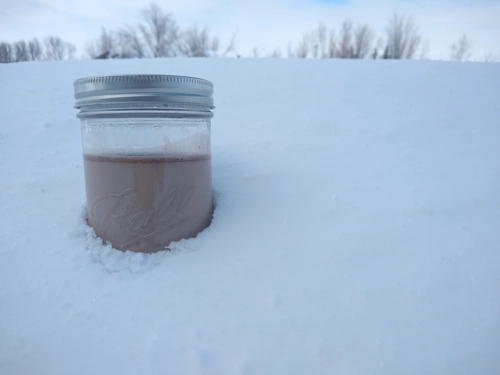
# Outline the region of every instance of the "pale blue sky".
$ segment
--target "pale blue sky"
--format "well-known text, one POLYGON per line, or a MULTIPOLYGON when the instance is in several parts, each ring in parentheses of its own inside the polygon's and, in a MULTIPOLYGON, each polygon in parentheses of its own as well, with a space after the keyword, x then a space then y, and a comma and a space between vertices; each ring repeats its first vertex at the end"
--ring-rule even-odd
MULTIPOLYGON (((240 53, 247 54, 257 45, 265 55, 280 46, 284 53, 288 43, 298 41, 303 33, 315 27, 321 21, 338 29, 344 19, 349 18, 356 23, 366 23, 373 27, 378 37, 383 37, 387 20, 393 12, 414 16, 423 37, 430 45, 430 57, 447 59, 449 46, 463 34, 467 34, 474 44, 474 58, 481 59, 489 52, 500 54, 500 0, 389 0, 385 1, 367 0, 268 0, 264 1, 246 0, 235 1, 223 0, 157 0, 158 5, 173 13, 181 26, 206 25, 223 40, 237 32, 237 45, 240 53)), ((0 0, 0 40, 14 41, 34 37, 42 38, 52 33, 76 44, 80 53, 85 43, 98 35, 102 26, 112 29, 135 22, 139 12, 147 2, 136 0, 0 0)))

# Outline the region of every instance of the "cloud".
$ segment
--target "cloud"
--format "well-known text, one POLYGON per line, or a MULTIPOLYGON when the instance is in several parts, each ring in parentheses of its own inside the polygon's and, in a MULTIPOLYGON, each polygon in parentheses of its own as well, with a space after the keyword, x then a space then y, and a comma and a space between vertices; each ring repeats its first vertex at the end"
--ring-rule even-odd
MULTIPOLYGON (((474 56, 481 59, 486 52, 500 52, 500 2, 495 1, 447 0, 424 1, 402 0, 374 1, 370 0, 274 0, 259 1, 243 0, 239 1, 217 0, 171 0, 158 2, 160 6, 174 14, 181 26, 206 25, 215 34, 227 39, 236 31, 238 50, 247 55, 254 45, 269 53, 279 46, 285 52, 287 44, 296 42, 304 33, 316 27, 320 20, 338 29, 344 19, 350 18, 356 23, 366 23, 372 26, 380 37, 384 36, 385 25, 392 12, 414 16, 424 38, 429 40, 431 48, 430 55, 435 58, 447 58, 450 44, 465 33, 474 42, 474 56)), ((76 44, 81 51, 85 43, 98 35, 102 26, 112 29, 136 22, 139 12, 144 6, 144 2, 136 0, 89 0, 84 2, 57 0, 29 0, 15 1, 1 0, 0 31, 2 38, 11 41, 55 34, 76 44)))

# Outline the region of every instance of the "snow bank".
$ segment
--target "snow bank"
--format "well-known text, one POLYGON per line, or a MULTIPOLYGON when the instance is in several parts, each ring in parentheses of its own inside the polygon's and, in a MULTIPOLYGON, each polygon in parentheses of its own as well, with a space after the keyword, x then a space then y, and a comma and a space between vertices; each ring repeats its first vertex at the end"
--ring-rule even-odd
POLYGON ((497 374, 500 363, 500 64, 376 61, 343 61, 158 59, 133 61, 82 61, 0 65, 0 177, 0 374, 483 374, 497 374), (72 82, 82 76, 125 73, 160 73, 198 76, 214 82, 216 110, 213 125, 213 182, 218 198, 213 224, 196 238, 176 243, 172 252, 150 255, 122 253, 102 245, 83 221, 84 190, 79 123, 75 116, 72 82))

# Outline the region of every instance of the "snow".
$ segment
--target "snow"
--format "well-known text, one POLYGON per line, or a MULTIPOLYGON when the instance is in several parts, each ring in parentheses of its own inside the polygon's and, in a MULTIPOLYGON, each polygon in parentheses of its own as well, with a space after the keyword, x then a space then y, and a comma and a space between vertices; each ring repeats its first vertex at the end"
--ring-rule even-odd
POLYGON ((314 61, 270 59, 161 59, 149 60, 47 62, 0 65, 0 101, 2 105, 0 135, 0 374, 499 374, 500 354, 500 64, 405 61, 314 61), (158 73, 189 75, 209 79, 215 84, 215 115, 212 125, 213 183, 218 201, 212 225, 195 238, 175 243, 173 251, 150 255, 122 253, 102 245, 84 223, 84 188, 79 123, 75 116, 72 81, 92 74, 158 73))

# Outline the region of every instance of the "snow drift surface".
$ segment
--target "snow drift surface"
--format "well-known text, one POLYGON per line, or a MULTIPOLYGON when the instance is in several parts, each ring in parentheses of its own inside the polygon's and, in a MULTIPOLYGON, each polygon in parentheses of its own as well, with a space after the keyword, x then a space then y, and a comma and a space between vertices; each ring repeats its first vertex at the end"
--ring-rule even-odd
POLYGON ((483 374, 498 374, 500 364, 500 64, 469 64, 427 62, 157 59, 149 60, 25 63, 0 66, 0 192, 0 374, 483 374), (73 107, 73 80, 90 74, 160 73, 198 76, 214 81, 216 109, 213 124, 213 184, 218 196, 213 224, 196 238, 177 242, 172 252, 150 255, 122 253, 102 245, 84 223, 84 187, 79 126, 73 107))

